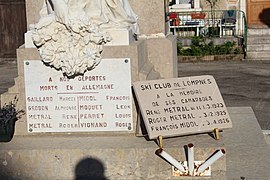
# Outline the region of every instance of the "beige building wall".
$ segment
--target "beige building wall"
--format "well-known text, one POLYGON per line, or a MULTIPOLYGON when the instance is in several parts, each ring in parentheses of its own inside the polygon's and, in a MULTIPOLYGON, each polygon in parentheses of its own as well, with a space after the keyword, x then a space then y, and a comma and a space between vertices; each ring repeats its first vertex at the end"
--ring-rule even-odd
MULTIPOLYGON (((221 10, 234 9, 238 9, 239 11, 240 7, 240 3, 239 0, 218 0, 218 2, 215 8, 217 10, 221 10)), ((206 1, 208 0, 202 0, 200 1, 201 7, 204 10, 210 10, 210 4, 206 1)))

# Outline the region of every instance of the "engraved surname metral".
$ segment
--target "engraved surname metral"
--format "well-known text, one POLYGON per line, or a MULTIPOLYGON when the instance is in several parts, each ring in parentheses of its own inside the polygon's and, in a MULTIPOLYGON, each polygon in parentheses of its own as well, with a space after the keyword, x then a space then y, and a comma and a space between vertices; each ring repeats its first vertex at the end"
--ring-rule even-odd
POLYGON ((190 109, 188 107, 184 106, 174 106, 176 107, 172 106, 174 107, 167 107, 163 109, 164 111, 164 113, 168 113, 183 112, 190 111, 190 109))
POLYGON ((49 114, 32 114, 28 115, 29 119, 40 120, 48 120, 52 119, 51 115, 49 114))
POLYGON ((187 114, 182 114, 170 115, 169 117, 171 121, 177 121, 191 119, 195 119, 195 118, 194 114, 190 113, 185 113, 187 114))
POLYGON ((52 128, 52 127, 51 123, 30 123, 29 126, 30 129, 45 128, 52 128))

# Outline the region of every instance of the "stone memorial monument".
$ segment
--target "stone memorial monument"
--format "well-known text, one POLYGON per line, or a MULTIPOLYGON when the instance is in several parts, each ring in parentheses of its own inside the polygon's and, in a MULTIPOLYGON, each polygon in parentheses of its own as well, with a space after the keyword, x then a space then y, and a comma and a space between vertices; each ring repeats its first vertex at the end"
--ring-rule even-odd
MULTIPOLYGON (((23 163, 22 167, 17 169, 15 174, 23 174, 24 178, 63 179, 71 179, 75 177, 119 179, 173 179, 171 165, 154 154, 166 158, 172 158, 160 146, 139 136, 144 136, 138 123, 142 122, 137 100, 132 93, 132 83, 153 80, 173 78, 177 78, 177 66, 176 37, 170 34, 167 20, 166 1, 147 0, 26 0, 28 31, 25 35, 25 43, 17 51, 18 76, 15 80, 15 85, 9 89, 7 93, 1 95, 1 103, 6 103, 12 101, 16 95, 19 99, 17 107, 26 111, 25 115, 15 123, 15 136, 27 138, 31 138, 31 143, 43 142, 26 152, 20 153, 20 157, 16 159, 17 155, 9 151, 13 156, 13 164, 23 163), (92 163, 94 171, 77 171, 74 165, 79 165, 82 159, 92 163), (95 161, 97 159, 102 162, 105 168, 95 161), (32 169, 39 169, 35 173, 32 169), (27 163, 30 158, 31 163, 27 163)), ((184 145, 192 142, 196 147, 195 153, 198 160, 204 160, 218 149, 224 148, 224 143, 210 138, 207 134, 194 136, 177 137, 166 140, 164 146, 176 159, 172 165, 181 169, 177 160, 185 160, 184 145)), ((226 159, 222 158, 211 167, 213 180, 224 176, 226 169, 226 159)), ((212 102, 210 106, 218 106, 224 102, 212 102)), ((158 134, 150 134, 150 139, 156 139, 158 134)), ((192 107, 182 107, 181 112, 192 107)), ((225 151, 221 149, 219 154, 223 155, 225 151)), ((175 110, 168 108, 166 112, 175 110)), ((201 169, 200 175, 205 171, 201 169)))
MULTIPOLYGON (((126 82, 126 86, 132 86, 128 82, 152 79, 177 77, 176 56, 176 40, 172 35, 168 34, 168 27, 165 21, 164 2, 140 1, 128 1, 124 0, 112 1, 108 0, 100 1, 67 1, 34 1, 28 0, 26 2, 28 31, 25 36, 25 44, 17 50, 18 68, 18 75, 15 86, 9 89, 9 92, 1 96, 2 102, 8 102, 16 95, 20 97, 19 106, 23 109, 27 110, 27 114, 21 120, 17 121, 15 135, 28 135, 32 128, 33 123, 27 123, 27 118, 35 118, 32 113, 45 115, 44 111, 36 98, 43 98, 44 91, 50 91, 49 87, 58 82, 62 78, 67 78, 78 82, 83 76, 88 77, 92 77, 96 75, 95 69, 99 71, 108 71, 109 74, 116 74, 116 72, 123 72, 123 67, 115 68, 107 68, 99 66, 106 63, 106 59, 127 59, 130 71, 125 74, 119 74, 119 76, 125 76, 126 80, 120 81, 120 78, 114 78, 117 82, 112 81, 107 83, 121 83, 126 82), (42 75, 43 70, 47 72, 57 73, 52 76, 57 76, 58 80, 42 75), (142 3, 145 7, 155 8, 155 12, 150 11, 144 11, 141 7, 142 3), (34 85, 37 90, 34 95, 32 89, 34 85), (34 68, 28 68, 35 63, 34 68), (33 62, 34 61, 42 62, 40 64, 33 62), (92 8, 96 10, 88 10, 92 8), (36 80, 32 78, 36 76, 36 80)), ((137 120, 137 114, 135 106, 129 102, 132 101, 131 92, 124 94, 119 94, 116 96, 128 96, 128 106, 131 106, 132 116, 132 128, 137 120)), ((65 93, 62 89, 54 90, 56 93, 65 93)), ((57 98, 59 103, 59 97, 54 97, 53 103, 55 103, 57 98)), ((39 127, 43 124, 46 126, 43 122, 37 122, 39 127)), ((55 107, 50 107, 48 111, 55 110, 55 107)), ((89 79, 93 84, 96 81, 89 79)), ((133 127, 131 132, 136 132, 133 127)), ((76 89, 73 93, 78 93, 76 89)), ((101 72, 100 76, 104 76, 101 72)))

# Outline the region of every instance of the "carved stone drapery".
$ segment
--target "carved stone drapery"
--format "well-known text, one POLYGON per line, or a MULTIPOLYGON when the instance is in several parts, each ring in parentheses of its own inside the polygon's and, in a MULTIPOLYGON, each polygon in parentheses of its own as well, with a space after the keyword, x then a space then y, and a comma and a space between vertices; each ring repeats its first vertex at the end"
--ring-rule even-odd
POLYGON ((70 77, 82 74, 86 71, 95 68, 99 63, 101 59, 102 46, 112 40, 110 35, 106 31, 107 28, 127 28, 125 29, 131 28, 134 33, 138 33, 137 17, 132 10, 127 0, 68 0, 45 0, 42 10, 40 11, 41 17, 38 23, 31 26, 32 36, 33 42, 38 48, 42 59, 45 64, 62 71, 64 75, 70 77))

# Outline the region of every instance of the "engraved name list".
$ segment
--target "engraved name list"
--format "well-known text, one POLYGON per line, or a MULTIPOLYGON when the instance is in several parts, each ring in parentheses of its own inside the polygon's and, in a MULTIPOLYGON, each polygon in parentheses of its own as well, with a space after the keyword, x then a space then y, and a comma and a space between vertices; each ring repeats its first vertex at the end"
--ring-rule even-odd
POLYGON ((130 59, 103 59, 99 66, 93 70, 87 72, 83 75, 72 78, 65 77, 61 72, 45 66, 39 61, 24 61, 25 79, 25 88, 28 126, 28 132, 83 132, 106 131, 133 131, 132 112, 131 79, 130 70, 130 59))

